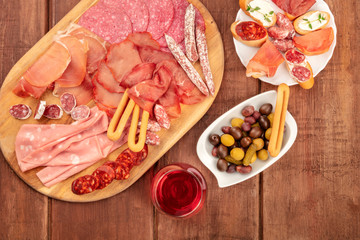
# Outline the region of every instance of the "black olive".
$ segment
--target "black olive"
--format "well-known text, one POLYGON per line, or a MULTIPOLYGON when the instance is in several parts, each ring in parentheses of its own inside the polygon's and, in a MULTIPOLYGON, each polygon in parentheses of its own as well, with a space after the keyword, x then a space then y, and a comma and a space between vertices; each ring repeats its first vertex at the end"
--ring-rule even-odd
POLYGON ((242 132, 240 128, 238 127, 231 127, 229 133, 233 136, 235 140, 237 140, 241 139, 242 135, 242 132))
POLYGON ((250 130, 249 135, 251 138, 258 138, 262 135, 263 131, 260 127, 256 126, 254 127, 250 130))
POLYGON ((249 137, 245 137, 243 138, 242 138, 240 143, 242 147, 246 148, 247 147, 252 143, 252 139, 249 137))
POLYGON ((217 167, 219 171, 223 172, 227 170, 228 168, 228 162, 225 160, 220 158, 217 163, 217 167))
POLYGON ((209 141, 212 145, 217 146, 220 142, 220 136, 216 134, 211 134, 209 137, 209 141))
POLYGON ((228 154, 229 156, 229 152, 227 147, 222 144, 221 143, 218 147, 218 156, 221 158, 225 158, 228 154))
POLYGON ((258 121, 261 127, 265 130, 269 128, 270 126, 270 122, 266 115, 262 115, 262 117, 261 115, 258 121))
POLYGON ((273 108, 271 104, 269 103, 265 103, 267 104, 264 104, 260 107, 259 112, 263 115, 268 115, 272 112, 272 108, 273 108))

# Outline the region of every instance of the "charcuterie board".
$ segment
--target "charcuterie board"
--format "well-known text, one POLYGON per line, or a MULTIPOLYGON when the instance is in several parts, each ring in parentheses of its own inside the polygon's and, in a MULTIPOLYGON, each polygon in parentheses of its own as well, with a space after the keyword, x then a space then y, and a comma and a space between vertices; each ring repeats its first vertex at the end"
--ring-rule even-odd
MULTIPOLYGON (((71 192, 71 182, 78 177, 86 174, 90 174, 99 166, 108 160, 115 160, 119 153, 127 147, 126 144, 112 153, 108 157, 79 173, 49 188, 45 187, 40 181, 36 175, 40 168, 33 169, 24 173, 20 169, 18 165, 15 153, 15 138, 22 124, 58 124, 71 123, 72 119, 68 115, 64 116, 59 120, 48 120, 44 119, 38 120, 33 119, 32 117, 26 120, 17 120, 11 117, 9 113, 9 109, 12 105, 23 103, 35 108, 37 104, 38 100, 30 97, 26 98, 22 98, 18 97, 12 92, 18 80, 34 61, 36 61, 50 45, 54 37, 58 31, 66 29, 70 23, 76 22, 83 13, 90 7, 97 3, 97 0, 82 0, 79 4, 74 7, 65 17, 40 40, 16 63, 7 76, 2 86, 0 93, 1 110, 0 115, 0 144, 3 155, 17 175, 30 186, 44 195, 61 200, 75 202, 88 202, 95 201, 107 198, 121 192, 129 187, 136 181, 187 132, 198 122, 211 106, 219 90, 222 80, 224 69, 224 53, 222 39, 214 20, 208 11, 200 1, 196 0, 188 0, 196 7, 197 7, 203 16, 206 24, 206 35, 209 53, 210 66, 214 77, 215 89, 215 95, 207 98, 203 102, 193 105, 182 105, 182 113, 180 117, 172 121, 170 130, 161 130, 158 134, 162 143, 158 146, 150 146, 148 158, 139 166, 133 168, 130 173, 130 177, 126 180, 120 181, 115 181, 106 188, 86 195, 76 195, 71 192)), ((41 99, 46 101, 50 104, 59 104, 59 99, 54 97, 49 91, 43 95, 41 99)), ((195 63, 195 68, 201 73, 199 63, 195 63)), ((93 101, 88 104, 90 108, 95 105, 93 101)))

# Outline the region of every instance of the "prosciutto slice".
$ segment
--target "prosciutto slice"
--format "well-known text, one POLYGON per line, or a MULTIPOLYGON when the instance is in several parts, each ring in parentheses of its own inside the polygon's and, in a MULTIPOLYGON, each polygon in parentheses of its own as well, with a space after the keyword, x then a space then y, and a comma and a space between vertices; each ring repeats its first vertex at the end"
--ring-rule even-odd
POLYGON ((39 99, 45 91, 46 91, 47 87, 36 87, 32 85, 23 77, 21 77, 18 82, 16 86, 13 90, 13 93, 20 97, 26 97, 31 96, 35 98, 39 99))
POLYGON ((295 17, 299 16, 305 13, 315 4, 316 0, 272 0, 277 6, 286 12, 294 16, 295 17))
POLYGON ((124 77, 121 82, 120 85, 125 88, 130 88, 135 85, 141 82, 142 81, 152 79, 153 73, 155 69, 156 65, 157 64, 151 63, 141 63, 134 67, 131 72, 130 72, 125 76, 124 77))
POLYGON ((127 39, 135 44, 136 46, 141 47, 151 47, 158 50, 160 49, 160 45, 159 45, 158 41, 154 40, 149 32, 139 32, 137 33, 133 33, 128 35, 127 39))

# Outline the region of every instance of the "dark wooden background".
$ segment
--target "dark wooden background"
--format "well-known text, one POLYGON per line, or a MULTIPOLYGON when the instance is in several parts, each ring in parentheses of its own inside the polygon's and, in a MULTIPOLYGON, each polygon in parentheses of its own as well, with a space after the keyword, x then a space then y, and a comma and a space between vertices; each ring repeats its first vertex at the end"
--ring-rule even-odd
MULTIPOLYGON (((337 44, 333 57, 326 68, 317 76, 314 88, 306 91, 297 86, 291 87, 289 110, 296 119, 299 129, 298 136, 294 145, 284 157, 270 168, 254 178, 228 188, 220 189, 214 177, 198 159, 194 147, 202 131, 221 114, 246 99, 275 87, 245 76, 245 69, 237 57, 229 28, 239 8, 238 0, 203 0, 204 5, 208 8, 217 23, 223 37, 225 52, 225 72, 220 92, 207 114, 149 171, 129 189, 109 199, 91 203, 68 203, 49 198, 35 191, 18 178, 1 154, 0 165, 0 239, 360 239, 360 153, 359 149, 360 129, 360 68, 359 19, 360 4, 355 0, 326 0, 335 16, 338 29, 337 44), (204 175, 208 184, 207 200, 202 211, 192 218, 184 220, 172 219, 157 212, 152 205, 149 194, 151 177, 158 169, 176 161, 190 163, 199 169, 204 175)), ((0 82, 4 80, 11 67, 57 22, 80 0, 0 0, 0 82)))

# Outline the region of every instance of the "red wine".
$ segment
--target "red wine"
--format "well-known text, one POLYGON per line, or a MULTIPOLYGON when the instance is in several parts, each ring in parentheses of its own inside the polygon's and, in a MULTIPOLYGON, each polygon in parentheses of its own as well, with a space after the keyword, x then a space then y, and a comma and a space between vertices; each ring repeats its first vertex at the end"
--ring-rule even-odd
POLYGON ((205 197, 206 185, 202 176, 196 169, 190 166, 192 168, 185 168, 186 170, 179 168, 171 169, 165 172, 160 171, 155 178, 156 182, 153 183, 153 201, 156 202, 157 207, 163 211, 171 215, 184 217, 197 212, 200 210, 204 202, 205 197))

